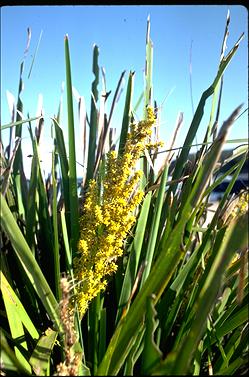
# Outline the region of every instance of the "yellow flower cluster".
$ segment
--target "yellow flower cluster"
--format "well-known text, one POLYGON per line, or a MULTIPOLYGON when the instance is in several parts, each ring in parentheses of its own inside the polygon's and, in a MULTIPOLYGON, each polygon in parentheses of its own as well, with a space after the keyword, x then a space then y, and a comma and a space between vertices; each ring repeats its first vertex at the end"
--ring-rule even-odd
POLYGON ((122 156, 117 156, 116 151, 110 151, 107 155, 106 169, 105 176, 103 180, 103 187, 99 188, 95 180, 90 181, 85 203, 83 209, 83 214, 80 220, 80 240, 78 246, 78 254, 74 259, 74 274, 78 282, 76 290, 77 292, 75 298, 81 315, 83 316, 87 309, 89 303, 101 290, 105 289, 107 283, 106 276, 110 275, 117 270, 116 258, 123 254, 122 246, 125 239, 135 221, 134 211, 143 198, 143 193, 137 186, 142 175, 142 171, 135 171, 135 166, 140 156, 143 152, 147 145, 147 140, 152 131, 152 127, 155 122, 155 117, 152 108, 148 106, 147 113, 147 119, 136 124, 131 124, 129 132, 122 156))

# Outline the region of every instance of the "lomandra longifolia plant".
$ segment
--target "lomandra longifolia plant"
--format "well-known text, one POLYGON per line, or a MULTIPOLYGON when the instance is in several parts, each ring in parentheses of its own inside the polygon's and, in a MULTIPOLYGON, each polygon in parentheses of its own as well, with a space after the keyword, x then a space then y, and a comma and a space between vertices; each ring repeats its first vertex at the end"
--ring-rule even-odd
POLYGON ((247 374, 248 368, 248 187, 234 195, 234 187, 248 163, 248 141, 240 138, 232 141, 238 145, 223 158, 223 149, 229 141, 229 132, 242 112, 241 104, 224 119, 219 119, 225 69, 229 75, 229 68, 243 38, 243 34, 232 49, 225 55, 230 19, 228 12, 217 72, 209 87, 203 91, 182 146, 176 149, 174 142, 183 119, 180 114, 168 150, 160 150, 160 108, 152 98, 152 68, 153 46, 150 36, 150 18, 147 22, 145 85, 139 98, 133 98, 135 72, 129 72, 119 142, 115 139, 111 121, 126 72, 122 72, 112 99, 109 115, 106 111, 106 102, 112 98, 105 85, 99 90, 100 75, 106 84, 104 69, 100 70, 98 62, 99 50, 94 44, 92 68, 94 79, 88 95, 91 100, 89 112, 85 107, 83 98, 72 85, 69 37, 65 37, 65 57, 68 148, 64 138, 64 126, 61 114, 61 101, 56 116, 51 118, 53 147, 51 155, 51 175, 44 177, 41 160, 42 129, 46 121, 42 107, 38 117, 25 117, 26 105, 22 101, 23 84, 25 80, 24 61, 27 55, 31 36, 29 29, 27 47, 21 65, 17 105, 8 93, 12 116, 11 123, 1 126, 2 133, 10 129, 10 143, 5 150, 1 140, 1 269, 0 330, 2 375, 105 375, 222 375, 247 374), (83 130, 82 151, 83 166, 81 178, 76 176, 75 121, 74 104, 77 100, 79 125, 83 130), (33 152, 30 178, 25 176, 22 141, 22 132, 27 123, 33 152), (204 113, 208 111, 208 98, 211 98, 211 108, 206 133, 197 154, 192 158, 190 153, 204 113), (214 210, 211 196, 217 187, 229 176, 230 180, 214 210), (159 153, 164 153, 161 166, 158 162, 159 153), (135 121, 135 116, 140 110, 143 115, 135 121))

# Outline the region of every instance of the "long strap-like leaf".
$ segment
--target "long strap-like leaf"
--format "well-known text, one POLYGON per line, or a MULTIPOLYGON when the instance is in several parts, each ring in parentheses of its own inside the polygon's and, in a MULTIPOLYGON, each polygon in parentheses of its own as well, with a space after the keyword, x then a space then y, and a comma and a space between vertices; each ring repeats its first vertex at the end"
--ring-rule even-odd
POLYGON ((77 185, 76 162, 75 142, 74 125, 73 103, 72 88, 71 71, 71 67, 69 49, 68 37, 66 34, 65 41, 65 49, 66 71, 67 102, 68 118, 68 126, 69 148, 69 188, 70 210, 71 234, 71 240, 72 252, 75 253, 76 251, 79 234, 79 217, 78 204, 77 185))
POLYGON ((18 257, 21 262, 26 273, 31 283, 36 291, 44 306, 47 312, 57 329, 61 328, 58 312, 58 303, 55 298, 43 274, 32 253, 10 210, 6 201, 1 193, 1 210, 0 212, 1 226, 4 231, 8 237, 18 257))

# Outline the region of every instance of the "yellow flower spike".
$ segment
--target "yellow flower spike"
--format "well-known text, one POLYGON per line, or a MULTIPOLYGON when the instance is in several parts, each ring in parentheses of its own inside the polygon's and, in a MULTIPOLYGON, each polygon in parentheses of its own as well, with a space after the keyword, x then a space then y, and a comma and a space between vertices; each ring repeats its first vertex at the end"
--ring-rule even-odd
POLYGON ((152 132, 152 127, 155 121, 155 117, 152 107, 147 107, 147 119, 142 121, 137 124, 134 123, 130 125, 130 132, 128 133, 123 155, 118 157, 116 151, 111 151, 107 154, 106 169, 105 176, 103 180, 103 192, 99 193, 96 180, 90 181, 83 209, 83 214, 80 220, 80 240, 78 246, 78 253, 73 262, 75 278, 77 279, 76 292, 74 299, 77 303, 81 316, 85 314, 89 304, 98 293, 107 287, 106 275, 112 275, 117 269, 116 259, 123 254, 123 243, 136 219, 134 212, 143 199, 143 192, 138 189, 139 180, 142 175, 142 171, 135 171, 136 165, 141 155, 147 147, 149 138, 152 132))

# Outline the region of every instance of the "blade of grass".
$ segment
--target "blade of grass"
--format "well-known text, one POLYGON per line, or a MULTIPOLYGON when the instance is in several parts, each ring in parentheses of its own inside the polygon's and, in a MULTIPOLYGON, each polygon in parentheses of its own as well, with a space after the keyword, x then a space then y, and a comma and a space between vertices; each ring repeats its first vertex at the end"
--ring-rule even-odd
POLYGON ((50 376, 50 360, 53 349, 58 333, 50 328, 45 331, 45 334, 41 336, 36 345, 36 346, 33 351, 29 361, 35 373, 35 375, 44 376, 50 376))
POLYGON ((57 329, 60 328, 60 320, 58 314, 58 303, 55 298, 47 282, 30 249, 14 218, 9 208, 5 199, 1 193, 1 210, 0 214, 1 218, 1 225, 3 230, 9 239, 17 255, 20 260, 29 279, 41 300, 47 312, 57 329))
POLYGON ((40 116, 36 117, 34 117, 23 120, 19 120, 15 122, 13 122, 3 125, 1 125, 1 130, 2 130, 13 127, 19 126, 24 124, 27 123, 37 120, 38 120, 42 117, 40 116))
MULTIPOLYGON (((11 122, 13 122, 15 121, 16 109, 15 98, 13 94, 7 90, 6 91, 6 95, 9 109, 11 116, 11 122)), ((6 156, 7 160, 10 160, 10 156, 13 148, 14 142, 14 129, 11 127, 9 131, 9 143, 6 149, 6 156)), ((0 136, 1 134, 1 126, 0 128, 0 136)))
POLYGON ((133 344, 134 338, 143 325, 143 319, 145 312, 147 297, 154 293, 157 296, 155 302, 157 302, 171 278, 182 256, 182 252, 180 248, 182 233, 190 213, 191 209, 190 202, 186 203, 185 211, 182 217, 179 221, 174 230, 170 235, 168 241, 168 248, 163 250, 158 257, 151 271, 150 276, 146 281, 142 289, 137 295, 126 316, 121 319, 110 342, 105 355, 97 371, 97 375, 115 374, 119 371, 133 344))
POLYGON ((1 369, 10 373, 17 372, 24 375, 31 375, 30 371, 16 358, 15 354, 10 347, 2 331, 2 329, 0 329, 0 333, 1 363, 1 369))
POLYGON ((15 293, 5 276, 1 270, 0 275, 1 289, 4 301, 6 302, 10 302, 13 304, 11 313, 9 314, 17 313, 18 320, 22 323, 33 339, 37 339, 39 338, 39 334, 36 328, 33 323, 29 317, 27 312, 23 306, 17 295, 15 293))
POLYGON ((11 333, 12 339, 18 343, 18 348, 16 345, 14 348, 16 357, 23 366, 23 367, 31 372, 31 368, 28 362, 19 347, 21 347, 27 350, 27 344, 24 331, 23 324, 21 318, 24 318, 25 322, 32 333, 35 337, 39 336, 36 331, 26 312, 12 289, 11 288, 4 275, 1 272, 1 289, 7 317, 11 333), (19 310, 17 310, 17 305, 18 307, 19 310))
POLYGON ((102 360, 106 350, 107 338, 107 333, 106 329, 107 323, 106 308, 102 308, 100 317, 99 330, 99 349, 98 354, 99 356, 99 360, 102 360))
MULTIPOLYGON (((37 198, 37 193, 38 171, 38 166, 37 155, 38 154, 34 153, 32 159, 31 170, 31 174, 29 186, 28 197, 27 213, 26 228, 26 240, 29 246, 33 252, 34 254, 35 248, 35 228, 37 209, 37 202, 36 204, 37 198)), ((34 144, 35 142, 33 136, 31 125, 29 125, 29 130, 33 147, 33 151, 36 148, 34 144)))
POLYGON ((153 51, 153 46, 152 42, 150 38, 150 16, 148 16, 147 21, 146 45, 146 54, 145 75, 145 82, 144 103, 144 118, 146 118, 146 106, 151 105, 152 97, 152 71, 153 51))
POLYGON ((93 178, 94 169, 95 163, 96 143, 97 137, 98 112, 96 105, 98 100, 98 94, 99 72, 98 59, 99 51, 98 46, 94 45, 93 52, 93 63, 92 70, 95 77, 92 83, 92 95, 91 102, 90 125, 88 153, 87 172, 86 184, 88 184, 89 180, 93 178))
MULTIPOLYGON (((242 355, 246 353, 243 351, 248 349, 248 322, 243 328, 241 331, 241 327, 237 329, 239 330, 235 331, 232 337, 230 337, 229 341, 225 347, 230 363, 231 361, 230 365, 237 359, 242 355), (237 334, 239 335, 238 339, 236 341, 237 334)), ((225 368, 225 363, 223 363, 223 365, 221 369, 225 368)))
POLYGON ((224 144, 226 140, 228 133, 236 117, 239 113, 242 106, 243 105, 239 105, 230 116, 223 124, 215 141, 212 145, 209 152, 205 156, 203 163, 199 170, 198 176, 196 178, 196 182, 193 184, 196 188, 195 196, 193 199, 193 208, 197 205, 209 181, 209 177, 210 177, 219 158, 224 144), (214 158, 215 155, 215 160, 214 158))
MULTIPOLYGON (((242 35, 234 46, 227 55, 227 56, 223 58, 221 62, 216 76, 213 82, 207 90, 203 92, 192 121, 186 137, 184 143, 184 144, 179 157, 177 160, 172 179, 173 180, 179 179, 181 175, 183 168, 188 156, 190 149, 199 126, 204 113, 204 108, 207 100, 213 93, 218 84, 220 79, 231 60, 236 52, 243 37, 243 33, 242 35)), ((173 185, 168 193, 168 197, 171 190, 174 193, 178 185, 173 185)))
MULTIPOLYGON (((219 82, 218 82, 213 94, 212 100, 210 117, 209 122, 207 128, 206 134, 204 138, 204 142, 208 142, 209 141, 212 130, 216 129, 218 122, 222 92, 223 84, 223 78, 224 76, 222 75, 219 82), (215 123, 213 119, 214 118, 214 114, 217 101, 218 91, 219 93, 218 104, 217 109, 215 123)), ((226 44, 229 33, 229 25, 230 21, 229 10, 228 10, 226 23, 224 35, 222 45, 220 57, 220 64, 224 58, 225 49, 227 48, 226 44)), ((205 151, 205 145, 202 146, 200 153, 200 160, 203 155, 205 151)))
POLYGON ((142 342, 144 335, 144 329, 142 329, 138 334, 134 343, 126 359, 126 361, 124 369, 124 375, 126 376, 130 376, 134 375, 134 371, 135 365, 141 354, 143 349, 143 342, 142 342))
MULTIPOLYGON (((201 290, 193 308, 194 317, 188 334, 182 339, 181 344, 174 356, 177 361, 174 365, 172 372, 174 374, 185 374, 188 370, 190 364, 192 360, 193 354, 197 344, 203 332, 207 316, 217 296, 221 281, 222 276, 232 256, 236 250, 245 248, 247 245, 247 240, 248 218, 246 213, 240 217, 237 221, 233 221, 227 230, 225 236, 221 245, 214 246, 214 250, 216 250, 216 255, 210 267, 206 269, 203 281, 200 282, 201 286, 201 290), (239 239, 237 236, 238 233, 242 235, 239 239)), ((165 364, 167 366, 167 358, 165 364)))
POLYGON ((108 128, 110 125, 111 121, 115 105, 118 100, 118 99, 120 95, 121 89, 121 85, 124 79, 124 74, 125 76, 126 71, 123 71, 121 74, 120 78, 117 85, 113 99, 110 111, 108 119, 108 128))
POLYGON ((77 184, 76 161, 75 143, 74 124, 73 103, 72 88, 71 71, 71 67, 69 49, 68 35, 65 36, 65 50, 66 72, 66 78, 67 100, 68 124, 69 150, 69 190, 70 210, 71 240, 70 238, 72 250, 73 256, 77 249, 77 245, 79 234, 79 216, 78 207, 77 184))
POLYGON ((121 157, 124 151, 124 147, 126 142, 127 136, 128 131, 131 118, 131 114, 132 98, 133 94, 134 78, 134 72, 130 72, 129 75, 127 87, 126 97, 122 123, 121 133, 120 138, 118 155, 121 157))
POLYGON ((43 32, 43 30, 41 30, 39 38, 35 51, 35 53, 34 53, 31 65, 28 76, 28 80, 30 78, 33 67, 35 60, 39 47, 41 40, 43 32))
POLYGON ((72 255, 70 250, 69 241, 66 223, 65 212, 65 208, 63 207, 60 213, 61 217, 61 226, 63 239, 64 243, 65 253, 65 261, 67 268, 67 269, 70 273, 70 274, 73 278, 72 259, 72 255))
MULTIPOLYGON (((147 106, 151 105, 152 99, 152 70, 153 50, 153 46, 152 42, 150 38, 150 16, 148 16, 147 21, 146 45, 146 51, 145 72, 145 80, 144 101, 144 107, 143 116, 145 120, 147 116, 147 106)), ((147 160, 144 156, 140 160, 140 167, 144 174, 143 179, 142 177, 141 183, 142 187, 144 187, 148 178, 148 172, 149 172, 147 160)))
POLYGON ((13 167, 14 160, 16 155, 16 152, 19 146, 21 140, 19 139, 17 139, 15 143, 15 146, 12 152, 12 154, 9 160, 8 165, 5 169, 4 173, 3 174, 3 179, 1 182, 1 191, 3 195, 4 196, 5 196, 8 189, 10 183, 10 179, 13 167))
MULTIPOLYGON (((14 187, 18 205, 18 210, 20 215, 25 219, 27 204, 27 183, 23 167, 23 158, 22 154, 21 143, 16 152, 16 157, 14 161, 13 168, 13 178, 15 183, 14 187)), ((27 44, 24 53, 24 57, 21 63, 19 79, 18 96, 16 111, 16 122, 22 120, 20 114, 23 114, 23 105, 21 97, 22 92, 24 88, 23 80, 24 66, 26 56, 29 48, 31 36, 31 31, 29 27, 28 29, 27 44)), ((15 138, 22 138, 22 128, 20 124, 15 127, 15 138)))
POLYGON ((89 347, 88 345, 89 354, 92 366, 92 374, 95 375, 97 367, 99 362, 98 358, 99 342, 99 331, 98 333, 99 325, 99 319, 101 311, 101 309, 100 294, 98 294, 91 304, 88 315, 89 331, 88 330, 89 336, 89 347))
POLYGON ((144 347, 141 362, 141 371, 143 375, 148 375, 150 370, 162 359, 162 353, 156 344, 154 338, 154 333, 157 328, 159 321, 155 319, 157 313, 154 306, 153 300, 153 296, 148 298, 147 303, 147 308, 145 318, 145 324, 144 347))
POLYGON ((151 202, 152 192, 149 192, 146 196, 143 203, 136 227, 135 234, 130 253, 128 262, 123 280, 121 292, 119 299, 118 310, 117 309, 116 324, 117 324, 121 317, 122 313, 124 309, 128 310, 129 297, 130 297, 131 291, 134 284, 137 273, 144 237, 146 226, 147 220, 149 213, 150 204, 151 202))
POLYGON ((120 295, 116 319, 116 325, 121 317, 123 311, 128 310, 129 298, 130 297, 132 288, 134 284, 137 273, 144 237, 145 230, 150 207, 152 193, 150 191, 144 199, 144 200, 138 220, 134 238, 132 244, 128 262, 125 272, 125 274, 120 295))
POLYGON ((54 246, 54 250, 53 254, 54 260, 54 271, 55 291, 55 296, 58 301, 60 301, 61 297, 60 280, 60 264, 59 245, 58 230, 57 197, 57 182, 55 174, 55 162, 56 146, 54 146, 54 149, 52 153, 52 183, 53 191, 52 196, 53 194, 52 201, 52 212, 53 226, 54 246))
MULTIPOLYGON (((216 338, 211 339, 211 344, 215 342, 217 339, 221 339, 232 331, 239 327, 247 322, 248 318, 248 306, 249 305, 245 304, 234 314, 227 318, 225 322, 220 326, 216 325, 215 328, 215 334, 216 338)), ((204 347, 206 347, 206 344, 204 344, 204 347)))
POLYGON ((239 368, 241 366, 247 362, 241 357, 239 357, 231 363, 228 367, 221 370, 219 370, 219 375, 229 376, 230 375, 235 375, 235 373, 239 368))
POLYGON ((168 164, 166 164, 162 177, 159 188, 155 205, 150 233, 148 242, 148 246, 146 251, 146 255, 145 257, 146 263, 141 282, 141 288, 148 277, 148 276, 150 272, 157 238, 160 220, 163 203, 166 184, 166 183, 168 176, 168 164))
POLYGON ((47 279, 51 286, 55 287, 56 283, 54 279, 54 262, 53 258, 54 252, 54 244, 53 231, 50 213, 49 212, 49 205, 47 192, 45 186, 43 179, 38 146, 36 137, 33 136, 32 130, 33 129, 29 128, 33 149, 33 154, 35 158, 37 165, 37 194, 35 199, 38 207, 37 213, 38 217, 37 236, 41 237, 45 246, 42 253, 40 253, 40 257, 39 259, 40 265, 47 279), (51 263, 47 264, 47 260, 51 260, 51 263))
POLYGON ((62 178, 63 196, 65 208, 65 215, 66 219, 67 229, 69 236, 71 231, 70 226, 70 207, 69 186, 69 169, 68 162, 65 145, 64 139, 63 132, 59 124, 55 118, 52 118, 55 127, 56 143, 60 161, 61 174, 62 178))

